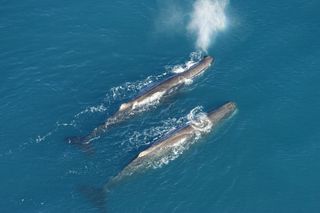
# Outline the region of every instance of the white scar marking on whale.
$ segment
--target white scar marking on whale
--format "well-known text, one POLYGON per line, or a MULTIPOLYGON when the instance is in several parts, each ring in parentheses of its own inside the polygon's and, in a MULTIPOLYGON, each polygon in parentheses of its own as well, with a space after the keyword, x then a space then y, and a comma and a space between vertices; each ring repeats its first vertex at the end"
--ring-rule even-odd
POLYGON ((137 101, 134 103, 132 108, 134 109, 154 103, 158 103, 158 102, 160 99, 165 93, 165 91, 161 91, 163 92, 157 92, 147 98, 146 98, 139 102, 137 101))

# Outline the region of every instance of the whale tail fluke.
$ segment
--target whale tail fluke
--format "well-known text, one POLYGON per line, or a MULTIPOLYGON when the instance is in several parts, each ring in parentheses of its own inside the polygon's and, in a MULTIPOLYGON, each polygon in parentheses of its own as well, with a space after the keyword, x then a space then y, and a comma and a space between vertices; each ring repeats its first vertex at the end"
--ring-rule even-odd
POLYGON ((87 138, 88 137, 73 136, 71 137, 67 137, 66 140, 67 143, 72 144, 77 146, 84 152, 88 154, 93 154, 94 152, 94 150, 90 142, 87 138))
POLYGON ((107 191, 103 188, 88 186, 84 185, 80 185, 78 188, 78 190, 81 194, 85 196, 87 200, 88 200, 97 208, 102 212, 106 212, 106 201, 107 191))

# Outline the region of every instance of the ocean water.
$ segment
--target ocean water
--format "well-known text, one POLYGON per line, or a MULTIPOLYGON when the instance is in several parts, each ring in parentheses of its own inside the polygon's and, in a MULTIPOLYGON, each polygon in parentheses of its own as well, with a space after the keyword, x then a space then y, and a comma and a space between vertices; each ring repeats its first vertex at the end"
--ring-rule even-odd
POLYGON ((95 154, 89 156, 64 141, 65 137, 72 135, 84 135, 116 111, 121 103, 133 97, 142 89, 182 68, 176 67, 198 57, 196 35, 187 28, 194 2, 190 0, 96 1, 1 0, 0 7, 0 169, 0 212, 101 212, 78 189, 79 185, 100 186, 114 176, 135 156, 142 150, 169 131, 184 124, 191 110, 202 106, 204 111, 214 108, 230 100, 235 101, 239 108, 237 113, 217 130, 202 139, 180 155, 168 157, 175 158, 130 179, 111 190, 107 195, 106 206, 108 212, 233 212, 320 212, 320 131, 319 126, 320 110, 320 17, 319 12, 320 2, 316 0, 302 1, 295 0, 275 1, 229 1, 225 11, 227 23, 220 31, 210 36, 207 53, 216 57, 216 62, 210 70, 181 91, 150 110, 117 126, 95 142, 95 154))

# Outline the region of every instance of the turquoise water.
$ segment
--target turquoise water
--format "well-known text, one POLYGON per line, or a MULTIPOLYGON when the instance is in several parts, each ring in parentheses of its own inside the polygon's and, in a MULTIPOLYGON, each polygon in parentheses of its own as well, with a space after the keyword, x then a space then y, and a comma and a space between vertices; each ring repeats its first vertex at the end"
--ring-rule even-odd
POLYGON ((239 109, 236 115, 215 132, 205 137, 173 161, 136 176, 111 190, 107 199, 108 212, 318 212, 320 192, 320 134, 318 121, 320 105, 319 71, 320 63, 319 1, 314 0, 308 1, 230 1, 226 11, 228 25, 209 46, 208 53, 217 59, 209 71, 180 92, 159 105, 111 130, 103 137, 95 142, 95 155, 88 156, 76 148, 65 143, 65 136, 86 134, 116 110, 122 102, 133 97, 144 87, 172 74, 172 67, 189 61, 191 53, 195 52, 195 37, 184 29, 193 1, 66 1, 2 0, 0 10, 0 138, 1 142, 0 153, 1 172, 0 212, 100 212, 76 189, 80 184, 99 186, 116 174, 139 152, 171 129, 186 122, 186 116, 194 107, 203 106, 203 111, 216 107, 229 100, 235 101, 239 109), (185 18, 169 22, 166 18, 171 10, 185 18))

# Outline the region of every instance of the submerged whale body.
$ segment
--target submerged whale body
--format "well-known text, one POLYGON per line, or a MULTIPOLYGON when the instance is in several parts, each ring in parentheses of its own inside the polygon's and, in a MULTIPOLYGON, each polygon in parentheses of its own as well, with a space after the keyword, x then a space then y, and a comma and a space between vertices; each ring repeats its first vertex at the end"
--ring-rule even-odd
POLYGON ((209 123, 209 127, 208 131, 202 131, 192 123, 188 123, 183 127, 171 133, 158 141, 152 145, 148 148, 141 152, 120 172, 103 186, 102 188, 96 188, 88 187, 86 191, 87 196, 93 203, 98 204, 96 203, 104 204, 107 192, 113 187, 132 175, 139 172, 143 171, 151 167, 154 163, 156 161, 168 155, 173 151, 179 146, 187 147, 193 143, 197 137, 201 136, 209 132, 214 129, 224 120, 232 116, 236 110, 236 104, 233 102, 228 102, 217 109, 207 113, 205 118, 209 123))
POLYGON ((99 137, 108 129, 112 126, 125 120, 129 118, 142 107, 155 100, 159 101, 167 97, 171 94, 173 90, 177 90, 187 83, 189 79, 191 80, 205 71, 213 62, 214 58, 210 56, 205 56, 204 58, 184 72, 179 73, 164 80, 152 87, 143 92, 142 94, 125 103, 121 104, 118 111, 114 115, 109 118, 102 124, 95 128, 92 132, 87 135, 82 137, 78 136, 68 137, 67 140, 68 143, 73 144, 80 145, 80 147, 87 151, 90 150, 90 142, 95 139, 99 137))

